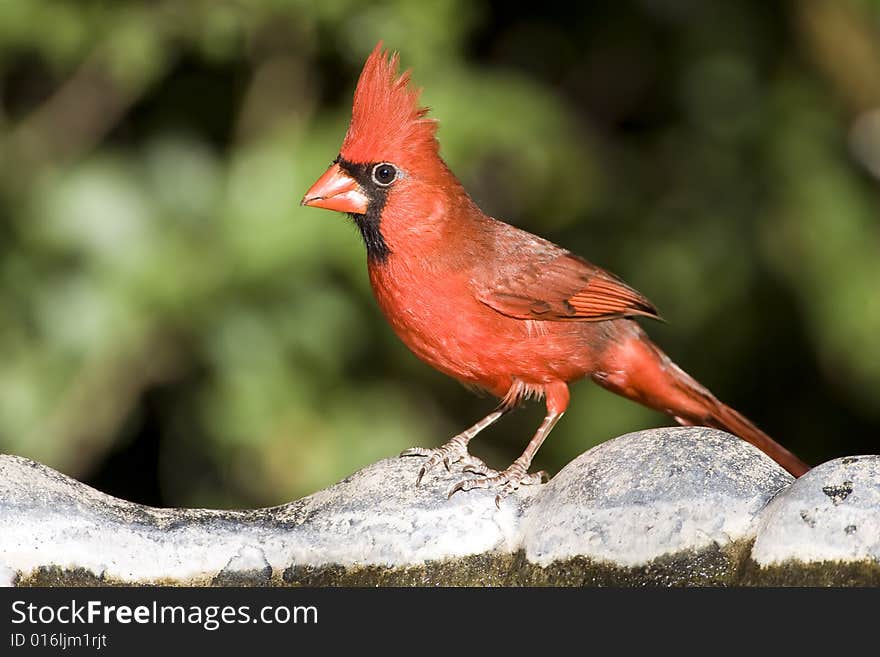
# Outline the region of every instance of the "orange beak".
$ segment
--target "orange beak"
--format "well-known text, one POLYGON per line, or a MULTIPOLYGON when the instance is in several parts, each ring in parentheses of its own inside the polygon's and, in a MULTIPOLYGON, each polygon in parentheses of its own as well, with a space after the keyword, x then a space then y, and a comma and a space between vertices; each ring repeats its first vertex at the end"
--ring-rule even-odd
POLYGON ((321 208, 355 214, 363 214, 367 212, 368 199, 354 179, 342 170, 338 164, 333 164, 311 187, 306 193, 302 200, 301 205, 321 208))

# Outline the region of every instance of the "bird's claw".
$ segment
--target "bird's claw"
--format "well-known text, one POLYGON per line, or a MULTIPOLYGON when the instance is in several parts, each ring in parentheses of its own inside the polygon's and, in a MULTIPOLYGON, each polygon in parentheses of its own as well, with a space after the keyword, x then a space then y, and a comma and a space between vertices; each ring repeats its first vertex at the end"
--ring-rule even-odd
POLYGON ((499 508, 502 499, 523 485, 531 485, 543 483, 549 480, 548 472, 527 473, 529 463, 519 459, 504 471, 497 471, 488 467, 485 462, 467 452, 468 437, 460 434, 438 448, 412 448, 402 451, 400 457, 415 456, 427 457, 419 468, 416 480, 416 486, 420 485, 425 474, 433 468, 442 463, 447 470, 451 472, 451 465, 457 463, 462 464, 462 472, 472 473, 478 476, 457 482, 447 492, 447 498, 460 491, 466 491, 474 489, 497 489, 496 504, 499 508))
POLYGON ((424 448, 416 447, 407 449, 400 453, 400 457, 413 456, 426 457, 426 461, 420 467, 417 475, 416 486, 419 486, 425 474, 436 466, 442 463, 447 471, 451 472, 451 465, 460 462, 465 470, 480 473, 484 473, 490 471, 488 467, 480 458, 473 456, 467 452, 467 438, 462 435, 458 435, 443 445, 437 448, 424 448))
POLYGON ((503 499, 522 485, 534 485, 549 482, 549 474, 544 470, 533 473, 527 473, 524 465, 515 461, 509 468, 500 472, 490 469, 483 464, 482 470, 477 470, 466 467, 465 471, 476 472, 482 476, 460 481, 452 486, 447 493, 447 499, 457 492, 478 489, 498 489, 495 500, 496 507, 500 508, 500 504, 503 499))

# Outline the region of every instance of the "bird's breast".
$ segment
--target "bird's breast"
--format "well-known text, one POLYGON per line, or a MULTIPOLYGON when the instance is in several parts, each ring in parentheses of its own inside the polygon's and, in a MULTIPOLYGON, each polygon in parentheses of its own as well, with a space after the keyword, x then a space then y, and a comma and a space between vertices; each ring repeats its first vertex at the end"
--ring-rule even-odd
POLYGON ((516 380, 539 384, 555 380, 575 380, 588 374, 592 366, 590 350, 586 348, 595 329, 584 324, 517 320, 500 314, 478 300, 474 292, 473 273, 466 268, 439 269, 428 263, 406 263, 393 255, 385 263, 370 267, 370 280, 379 305, 397 335, 417 357, 441 371, 462 381, 480 386, 502 397, 516 380))

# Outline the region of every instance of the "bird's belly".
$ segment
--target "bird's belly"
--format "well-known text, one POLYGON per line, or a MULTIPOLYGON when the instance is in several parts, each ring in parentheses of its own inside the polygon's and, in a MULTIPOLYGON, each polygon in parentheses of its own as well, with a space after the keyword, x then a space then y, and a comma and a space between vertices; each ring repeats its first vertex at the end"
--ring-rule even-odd
POLYGON ((501 315, 468 294, 453 294, 442 286, 442 279, 431 285, 422 284, 415 290, 401 290, 399 285, 389 286, 386 281, 371 276, 378 301, 386 317, 397 335, 417 357, 441 371, 464 382, 482 387, 502 397, 516 381, 539 385, 555 381, 573 381, 591 373, 593 366, 590 345, 595 328, 580 322, 547 322, 518 320, 501 315))

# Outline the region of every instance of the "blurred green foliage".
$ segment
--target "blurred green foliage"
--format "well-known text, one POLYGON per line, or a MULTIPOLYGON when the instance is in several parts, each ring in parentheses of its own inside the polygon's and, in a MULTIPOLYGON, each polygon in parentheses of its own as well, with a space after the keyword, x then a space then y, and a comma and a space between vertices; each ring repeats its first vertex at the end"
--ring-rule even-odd
MULTIPOLYGON (((0 8, 0 450, 32 457, 129 499, 174 505, 247 506, 278 503, 328 485, 361 466, 412 445, 437 445, 487 412, 494 402, 477 398, 413 358, 391 333, 371 297, 360 238, 344 217, 298 207, 300 196, 338 153, 360 64, 379 39, 400 52, 438 120, 444 156, 486 212, 546 236, 618 273, 658 304, 669 324, 646 327, 679 364, 808 460, 877 451, 880 395, 880 2, 864 0, 674 2, 670 0, 538 4, 525 11, 503 2, 204 1, 3 0, 0 8)), ((535 465, 555 470, 594 443, 668 420, 585 383, 574 386, 572 409, 539 454, 535 465)), ((474 449, 499 467, 520 453, 543 413, 535 405, 486 432, 474 449)))

